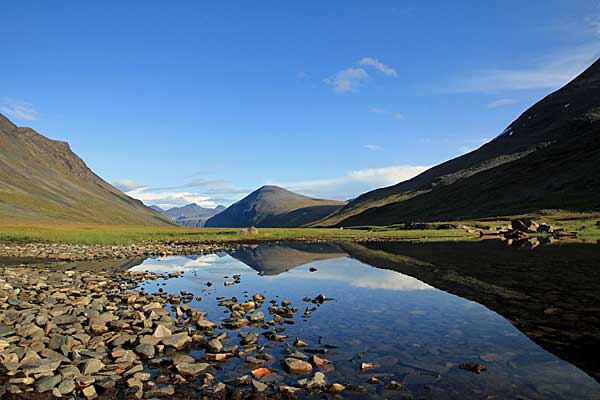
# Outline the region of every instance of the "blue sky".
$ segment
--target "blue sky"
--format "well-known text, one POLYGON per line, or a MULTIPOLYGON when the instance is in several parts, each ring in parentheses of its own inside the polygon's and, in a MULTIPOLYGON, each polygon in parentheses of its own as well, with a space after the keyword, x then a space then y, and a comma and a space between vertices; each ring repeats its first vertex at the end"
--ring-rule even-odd
POLYGON ((527 107, 573 78, 600 55, 600 2, 579 0, 509 1, 318 1, 204 2, 114 1, 94 2, 21 0, 4 2, 0 27, 0 111, 21 126, 31 126, 44 135, 69 142, 73 150, 100 176, 150 205, 175 206, 194 201, 207 206, 235 201, 265 183, 278 184, 311 196, 347 199, 373 188, 393 184, 410 177, 426 168, 475 148, 498 134, 527 107))

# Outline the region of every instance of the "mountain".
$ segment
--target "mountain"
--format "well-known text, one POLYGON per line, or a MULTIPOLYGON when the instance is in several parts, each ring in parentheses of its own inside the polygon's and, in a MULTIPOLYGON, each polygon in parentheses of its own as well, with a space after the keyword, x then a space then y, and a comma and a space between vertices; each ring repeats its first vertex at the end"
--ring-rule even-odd
POLYGON ((162 208, 155 205, 150 205, 149 208, 160 213, 162 213, 166 210, 164 210, 162 208))
POLYGON ((540 101, 526 111, 493 140, 474 151, 434 167, 407 181, 363 194, 335 213, 316 224, 322 226, 386 225, 410 221, 456 220, 528 213, 544 209, 561 209, 584 211, 600 209, 600 59, 570 83, 540 101))
POLYGON ((194 203, 192 203, 181 207, 175 207, 167 210, 163 210, 156 206, 150 206, 152 207, 156 207, 157 211, 170 218, 181 225, 189 227, 203 227, 209 218, 225 210, 226 206, 220 205, 214 208, 208 208, 202 207, 194 203))
POLYGON ((0 113, 0 220, 4 223, 87 223, 120 224, 147 226, 172 225, 172 221, 145 206, 139 201, 127 196, 94 174, 78 156, 72 152, 68 143, 49 139, 29 128, 19 128, 0 113))
POLYGON ((206 222, 206 227, 246 227, 250 226, 263 227, 299 227, 323 218, 341 207, 346 203, 340 201, 316 199, 297 194, 276 186, 263 186, 238 202, 232 205, 219 214, 212 217, 206 222))
POLYGON ((338 246, 328 243, 314 244, 316 243, 291 243, 268 243, 257 245, 239 245, 235 249, 226 251, 229 255, 254 269, 267 275, 276 275, 300 266, 317 261, 345 257, 346 255, 338 246))

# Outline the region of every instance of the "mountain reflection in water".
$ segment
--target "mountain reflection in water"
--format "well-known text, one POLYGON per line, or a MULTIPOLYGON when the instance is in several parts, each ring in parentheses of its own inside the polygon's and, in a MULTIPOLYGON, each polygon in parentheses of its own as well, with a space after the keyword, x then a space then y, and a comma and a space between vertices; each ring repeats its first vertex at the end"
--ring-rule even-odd
MULTIPOLYGON (((412 243, 402 242, 322 245, 275 243, 253 246, 241 246, 229 252, 195 257, 171 257, 148 259, 133 269, 162 272, 187 271, 182 277, 164 282, 167 291, 186 290, 203 296, 203 301, 195 306, 217 319, 222 313, 213 301, 216 296, 236 296, 239 300, 258 291, 270 298, 289 299, 301 308, 303 296, 314 296, 322 292, 336 300, 323 306, 309 319, 287 327, 286 335, 301 337, 314 343, 323 339, 341 346, 329 357, 336 366, 336 370, 326 375, 333 380, 364 382, 355 366, 357 354, 363 352, 367 360, 383 360, 381 373, 401 377, 414 395, 425 395, 429 398, 458 398, 485 394, 503 398, 513 398, 518 395, 530 398, 567 398, 576 393, 579 398, 599 398, 600 385, 576 368, 547 352, 555 354, 598 379, 597 351, 599 295, 595 282, 600 282, 592 266, 600 265, 598 247, 584 245, 550 246, 533 249, 517 249, 492 241, 478 242, 412 243), (482 362, 488 366, 488 372, 477 375, 458 369, 457 364, 470 361, 482 362), (242 274, 241 284, 230 287, 222 285, 233 274, 242 274), (510 323, 480 304, 510 319, 510 323), (207 280, 216 284, 209 289, 204 285, 207 280), (536 346, 530 339, 541 345, 546 351, 536 346), (423 392, 423 384, 431 386, 423 392), (581 316, 573 322, 572 315, 581 316)), ((147 291, 158 288, 154 283, 147 283, 147 291)))

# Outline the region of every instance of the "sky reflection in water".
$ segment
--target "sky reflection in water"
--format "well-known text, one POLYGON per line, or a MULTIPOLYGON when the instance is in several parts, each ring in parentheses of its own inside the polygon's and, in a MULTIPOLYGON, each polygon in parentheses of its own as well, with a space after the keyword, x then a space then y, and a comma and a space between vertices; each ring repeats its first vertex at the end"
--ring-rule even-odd
MULTIPOLYGON (((202 302, 193 301, 191 305, 209 313, 207 318, 216 322, 228 315, 217 305, 216 296, 237 297, 240 302, 255 293, 263 293, 268 301, 287 299, 300 308, 293 325, 284 325, 291 341, 298 336, 315 348, 320 341, 338 346, 325 356, 335 364, 335 370, 326 374, 329 381, 365 385, 369 393, 345 393, 344 398, 401 398, 404 393, 384 391, 382 386, 365 383, 370 375, 359 370, 360 361, 374 361, 382 366, 368 373, 381 374, 383 382, 393 379, 405 383, 411 395, 437 399, 456 398, 515 398, 519 396, 530 399, 600 399, 600 385, 580 370, 539 347, 499 315, 478 304, 436 289, 414 278, 392 271, 375 268, 339 254, 272 275, 258 276, 257 271, 226 253, 193 257, 170 257, 149 259, 132 270, 163 272, 186 271, 181 278, 146 283, 146 290, 151 293, 159 287, 171 292, 187 291, 203 297, 202 302), (306 304, 301 298, 320 294, 336 299, 323 305, 308 319, 300 318, 306 304), (479 375, 457 368, 463 362, 481 362, 489 370, 479 375), (223 283, 234 274, 242 274, 241 284, 225 287, 223 283), (209 288, 204 284, 210 280, 214 285, 209 288)), ((227 361, 220 377, 233 377, 245 373, 240 360, 227 361)), ((285 344, 277 343, 269 352, 277 359, 266 366, 279 370, 279 361, 284 354, 285 344)), ((280 371, 274 378, 293 385, 299 378, 280 371)), ((236 344, 240 341, 235 332, 230 332, 227 344, 236 344)), ((253 265, 259 270, 264 259, 254 260, 253 265)), ((261 336, 261 344, 268 345, 268 341, 261 336)), ((262 308, 267 316, 268 302, 262 308)))

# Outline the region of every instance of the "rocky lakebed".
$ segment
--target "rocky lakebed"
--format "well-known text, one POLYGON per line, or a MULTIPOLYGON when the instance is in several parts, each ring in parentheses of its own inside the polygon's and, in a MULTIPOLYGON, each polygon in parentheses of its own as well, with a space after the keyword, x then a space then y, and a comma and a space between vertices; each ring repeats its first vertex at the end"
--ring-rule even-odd
MULTIPOLYGON (((600 385, 595 377, 539 346, 502 316, 475 302, 448 293, 403 273, 369 265, 366 255, 347 256, 358 251, 356 247, 346 249, 340 244, 270 243, 258 245, 241 245, 225 250, 204 254, 84 262, 6 263, 0 266, 0 397, 12 399, 65 398, 123 398, 140 399, 201 398, 213 399, 257 398, 303 398, 460 399, 469 398, 572 399, 600 399, 600 385)), ((431 263, 401 255, 403 264, 430 268, 431 263)), ((381 256, 381 251, 371 249, 369 255, 381 256)))

